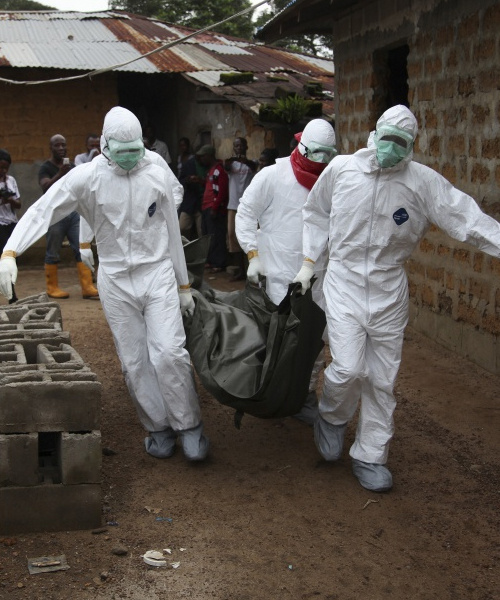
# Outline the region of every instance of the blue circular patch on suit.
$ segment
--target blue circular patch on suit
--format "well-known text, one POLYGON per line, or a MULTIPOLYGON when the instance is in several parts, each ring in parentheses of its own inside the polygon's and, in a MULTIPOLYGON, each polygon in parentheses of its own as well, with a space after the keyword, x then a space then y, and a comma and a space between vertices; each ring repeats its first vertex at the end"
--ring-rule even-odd
POLYGON ((156 202, 152 203, 148 209, 149 218, 150 216, 151 218, 154 214, 156 210, 156 202))
POLYGON ((409 218, 408 214, 404 208, 400 208, 393 214, 393 218, 396 224, 399 226, 406 222, 409 218))

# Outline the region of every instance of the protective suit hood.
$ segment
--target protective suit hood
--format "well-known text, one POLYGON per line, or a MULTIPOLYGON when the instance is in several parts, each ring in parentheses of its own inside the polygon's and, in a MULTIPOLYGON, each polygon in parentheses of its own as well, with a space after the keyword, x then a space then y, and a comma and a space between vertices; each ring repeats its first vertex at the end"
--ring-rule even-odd
MULTIPOLYGON (((111 139, 121 142, 131 142, 137 140, 142 140, 142 127, 137 117, 129 110, 119 106, 112 108, 106 115, 104 121, 102 135, 100 140, 101 152, 115 172, 122 175, 126 175, 127 171, 118 166, 115 162, 111 160, 108 144, 108 140, 111 139)), ((135 169, 139 167, 144 159, 141 159, 134 168, 135 169)))
POLYGON ((321 145, 335 147, 336 143, 336 139, 335 132, 330 123, 323 119, 314 119, 305 126, 300 139, 299 150, 303 156, 305 152, 304 146, 308 147, 311 142, 314 142, 321 145))
MULTIPOLYGON (((378 120, 376 126, 376 131, 370 132, 369 138, 367 143, 367 147, 371 152, 369 170, 378 170, 380 166, 376 158, 376 132, 385 127, 395 127, 406 133, 414 142, 418 132, 418 124, 416 118, 408 108, 403 105, 396 105, 385 111, 378 120)), ((399 170, 405 167, 413 158, 413 149, 406 157, 394 166, 383 170, 388 171, 399 170)))

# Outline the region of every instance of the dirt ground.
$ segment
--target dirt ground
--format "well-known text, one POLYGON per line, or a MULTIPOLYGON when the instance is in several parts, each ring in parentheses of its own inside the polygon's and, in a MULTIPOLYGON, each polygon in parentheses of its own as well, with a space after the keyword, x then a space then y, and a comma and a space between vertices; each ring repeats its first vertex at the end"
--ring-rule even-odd
MULTIPOLYGON (((170 460, 152 459, 143 449, 144 434, 131 404, 99 301, 81 299, 74 268, 60 269, 60 281, 72 296, 61 303, 64 329, 71 333, 72 345, 103 382, 101 442, 116 453, 103 456, 103 523, 116 522, 100 534, 84 531, 20 535, 0 540, 0 599, 32 600, 129 599, 134 600, 193 599, 244 600, 265 599, 320 600, 437 599, 498 600, 500 596, 500 533, 499 524, 500 476, 500 378, 450 353, 413 331, 407 330, 402 368, 397 383, 396 431, 388 464, 394 476, 394 489, 385 495, 364 491, 352 474, 348 451, 355 425, 350 425, 343 459, 335 464, 323 461, 315 448, 311 428, 294 419, 260 420, 245 415, 240 431, 233 426, 233 413, 199 387, 206 431, 211 441, 210 459, 201 464, 189 464, 179 450, 170 460), (30 576, 27 567, 28 557, 65 554, 70 570, 30 576), (171 549, 166 568, 146 566, 141 557, 147 550, 171 549), (127 550, 121 557, 113 553, 119 547, 127 550)), ((42 269, 21 270, 17 287, 19 298, 45 290, 42 269)), ((208 282, 220 289, 232 289, 226 273, 208 282)))

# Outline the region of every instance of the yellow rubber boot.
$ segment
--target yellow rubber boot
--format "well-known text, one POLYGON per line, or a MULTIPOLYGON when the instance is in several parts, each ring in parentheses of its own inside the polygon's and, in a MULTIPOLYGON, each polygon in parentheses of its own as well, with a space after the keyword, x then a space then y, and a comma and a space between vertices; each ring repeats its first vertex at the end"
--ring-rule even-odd
POLYGON ((46 283, 47 293, 49 297, 60 299, 64 299, 69 297, 69 293, 63 290, 58 287, 58 268, 57 264, 45 264, 45 269, 46 283))
POLYGON ((82 262, 77 262, 77 266, 80 283, 82 291, 82 296, 84 299, 91 298, 98 298, 99 296, 98 291, 93 284, 92 277, 92 273, 88 267, 82 262))

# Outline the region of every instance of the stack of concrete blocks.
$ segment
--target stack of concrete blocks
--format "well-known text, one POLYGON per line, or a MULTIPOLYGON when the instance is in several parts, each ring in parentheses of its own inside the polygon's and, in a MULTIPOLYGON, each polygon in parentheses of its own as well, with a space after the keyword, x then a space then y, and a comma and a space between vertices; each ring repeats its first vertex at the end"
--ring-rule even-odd
POLYGON ((0 307, 0 535, 28 532, 74 530, 98 527, 101 523, 101 455, 100 414, 101 386, 95 375, 71 346, 69 333, 62 330, 61 310, 58 304, 44 294, 24 299, 12 305, 0 307))

